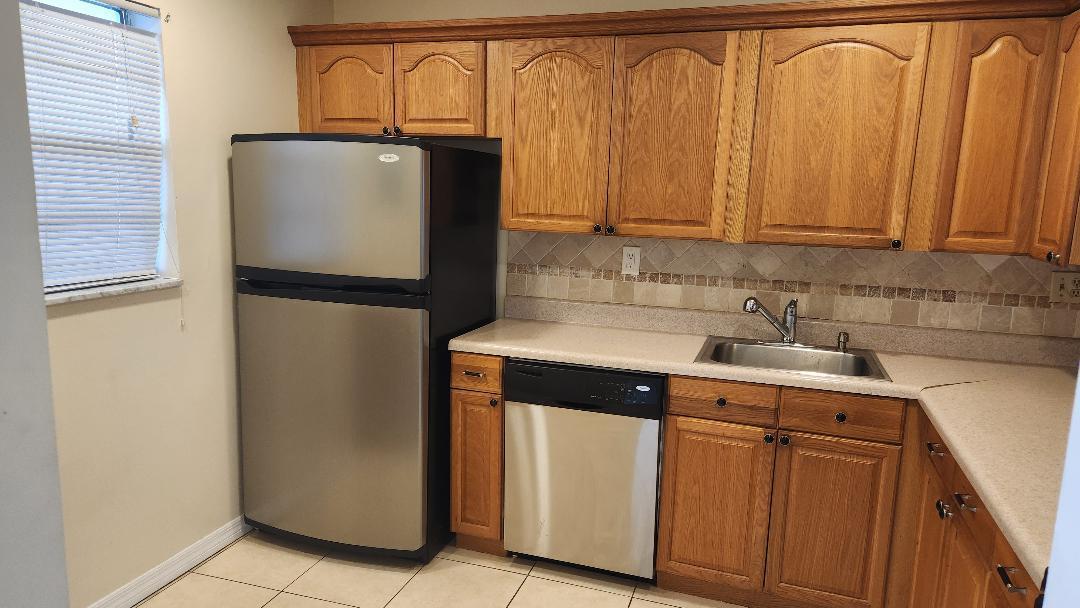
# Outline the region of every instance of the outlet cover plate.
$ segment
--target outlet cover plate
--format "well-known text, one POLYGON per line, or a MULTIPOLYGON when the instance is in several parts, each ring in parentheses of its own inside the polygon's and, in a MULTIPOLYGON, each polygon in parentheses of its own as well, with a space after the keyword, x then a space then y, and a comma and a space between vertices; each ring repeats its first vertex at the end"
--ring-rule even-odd
POLYGON ((623 246, 622 275, 638 275, 640 271, 640 256, 641 248, 636 246, 623 246))
POLYGON ((1073 272, 1057 271, 1052 273, 1052 281, 1050 297, 1050 302, 1061 303, 1080 303, 1080 272, 1073 272))

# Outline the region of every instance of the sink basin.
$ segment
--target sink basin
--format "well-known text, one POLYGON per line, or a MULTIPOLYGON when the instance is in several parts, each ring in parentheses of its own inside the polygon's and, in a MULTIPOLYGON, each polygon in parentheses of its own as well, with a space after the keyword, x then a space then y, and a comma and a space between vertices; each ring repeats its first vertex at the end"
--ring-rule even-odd
POLYGON ((715 363, 749 367, 783 370, 827 375, 889 380, 873 352, 866 350, 848 349, 846 353, 833 349, 801 345, 790 345, 712 336, 707 339, 695 362, 702 363, 715 363))

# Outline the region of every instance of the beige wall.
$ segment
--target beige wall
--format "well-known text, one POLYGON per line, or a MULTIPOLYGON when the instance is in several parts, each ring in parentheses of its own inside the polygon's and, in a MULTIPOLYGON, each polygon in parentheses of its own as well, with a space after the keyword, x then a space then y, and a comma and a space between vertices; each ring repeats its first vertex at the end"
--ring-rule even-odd
POLYGON ((525 0, 334 0, 334 21, 338 23, 410 20, 495 17, 580 13, 734 5, 763 4, 778 2, 787 0, 549 0, 540 2, 525 0))
POLYGON ((231 286, 228 160, 232 133, 297 130, 294 56, 285 25, 331 21, 330 0, 165 0, 158 3, 170 19, 163 27, 164 63, 171 134, 170 153, 183 288, 49 307, 48 318, 67 553, 72 606, 88 606, 239 515, 238 441, 231 286))

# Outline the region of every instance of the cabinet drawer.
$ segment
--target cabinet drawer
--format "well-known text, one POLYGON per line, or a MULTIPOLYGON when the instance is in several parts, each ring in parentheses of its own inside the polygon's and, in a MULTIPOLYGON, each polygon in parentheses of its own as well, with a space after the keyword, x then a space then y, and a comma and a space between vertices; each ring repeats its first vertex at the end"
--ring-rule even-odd
POLYGON ((668 412, 672 414, 759 426, 775 427, 778 387, 698 378, 672 376, 669 383, 669 397, 668 412))
POLYGON ((920 409, 919 433, 920 431, 919 450, 931 463, 944 482, 951 482, 956 468, 955 461, 948 448, 929 419, 920 409))
POLYGON ((785 429, 805 431, 852 438, 897 443, 901 441, 904 406, 903 400, 792 388, 784 388, 781 395, 780 416, 780 426, 785 429))
POLYGON ((1032 608, 1041 592, 1039 586, 1026 570, 1004 536, 999 531, 995 538, 991 565, 995 570, 992 574, 989 584, 997 586, 1007 600, 1009 608, 1032 608), (1002 574, 1006 576, 1014 588, 1013 592, 1008 590, 1005 579, 1002 574))
POLYGON ((451 387, 455 388, 501 394, 502 380, 502 357, 456 352, 451 355, 451 387))

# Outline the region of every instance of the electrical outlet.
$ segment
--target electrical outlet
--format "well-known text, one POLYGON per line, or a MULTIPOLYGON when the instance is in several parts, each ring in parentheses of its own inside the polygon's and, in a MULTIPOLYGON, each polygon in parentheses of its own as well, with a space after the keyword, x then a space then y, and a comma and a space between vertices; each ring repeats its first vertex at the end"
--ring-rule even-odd
POLYGON ((624 246, 623 251, 622 274, 627 275, 638 275, 640 270, 640 247, 634 246, 624 246))
POLYGON ((1063 303, 1080 303, 1080 272, 1061 272, 1052 272, 1052 283, 1050 297, 1050 302, 1063 303))

